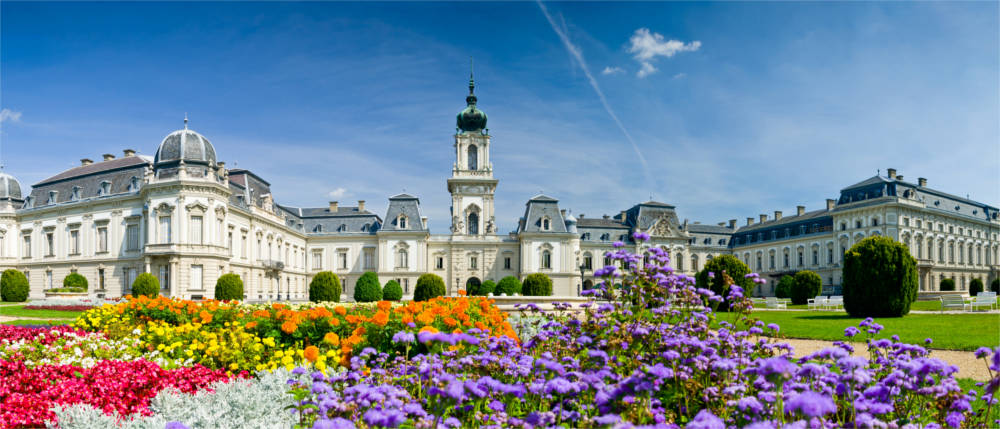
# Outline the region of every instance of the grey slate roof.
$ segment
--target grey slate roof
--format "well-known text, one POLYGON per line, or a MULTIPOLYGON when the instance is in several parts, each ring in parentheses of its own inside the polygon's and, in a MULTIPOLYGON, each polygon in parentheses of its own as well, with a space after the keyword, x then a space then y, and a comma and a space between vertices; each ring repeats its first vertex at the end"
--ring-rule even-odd
POLYGON ((730 228, 726 226, 715 225, 701 224, 688 224, 686 230, 691 233, 706 233, 713 234, 730 235, 736 230, 730 228))
POLYGON ((648 201, 643 203, 636 205, 626 211, 626 216, 625 223, 634 228, 644 230, 648 230, 660 217, 665 216, 669 219, 671 228, 675 230, 679 229, 679 224, 676 213, 673 206, 668 204, 652 201, 648 201))
POLYGON ((389 203, 384 223, 382 224, 381 229, 385 231, 427 231, 422 224, 420 207, 418 198, 408 194, 399 194, 389 198, 389 203), (400 228, 399 223, 399 219, 401 214, 406 216, 406 223, 405 228, 400 228))
POLYGON ((365 234, 373 234, 380 229, 382 221, 377 215, 366 210, 360 212, 357 207, 338 207, 337 212, 330 212, 329 207, 323 208, 299 208, 287 206, 279 206, 292 218, 301 222, 303 231, 308 235, 365 234))
POLYGON ((154 161, 157 166, 168 164, 175 164, 182 160, 186 163, 198 163, 211 165, 216 163, 216 155, 214 147, 205 137, 194 131, 187 129, 185 124, 185 129, 175 131, 166 136, 157 149, 154 161))
POLYGON ((30 208, 81 200, 90 198, 101 197, 131 192, 137 192, 142 181, 146 167, 151 165, 149 158, 142 156, 130 156, 73 168, 35 184, 29 196, 30 200, 24 205, 30 208), (50 201, 50 195, 52 191, 56 192, 54 201, 50 201), (104 193, 102 186, 106 182, 109 189, 104 193), (136 187, 130 190, 134 177, 136 182, 136 187), (74 189, 78 191, 74 196, 74 189))
POLYGON ((86 176, 88 175, 139 166, 151 165, 152 161, 148 156, 137 155, 113 159, 109 161, 98 162, 88 165, 75 167, 58 174, 35 184, 35 187, 76 177, 86 176))
POLYGON ((559 209, 557 199, 543 195, 538 195, 528 200, 526 204, 525 214, 517 232, 546 233, 566 233, 567 231, 564 219, 559 209), (549 230, 542 229, 542 221, 546 216, 550 221, 549 230))
POLYGON ((22 198, 22 193, 19 182, 12 176, 1 171, 0 172, 0 199, 11 199, 20 201, 22 198))
POLYGON ((736 233, 742 233, 766 229, 777 226, 789 225, 797 223, 828 218, 832 218, 831 211, 823 209, 807 212, 802 215, 783 216, 780 220, 769 220, 762 223, 758 223, 741 227, 736 230, 736 233))

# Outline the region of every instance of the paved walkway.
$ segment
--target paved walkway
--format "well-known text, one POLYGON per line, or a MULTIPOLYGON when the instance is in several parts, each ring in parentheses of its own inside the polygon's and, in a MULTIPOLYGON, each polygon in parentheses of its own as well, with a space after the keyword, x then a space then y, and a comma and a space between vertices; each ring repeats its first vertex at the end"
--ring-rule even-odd
MULTIPOLYGON (((975 357, 973 352, 932 349, 930 356, 947 362, 960 368, 957 374, 957 378, 969 378, 980 381, 989 381, 989 374, 986 362, 975 357)), ((826 348, 833 347, 833 342, 818 340, 792 339, 782 339, 775 342, 786 343, 794 347, 795 357, 801 357, 826 348)), ((850 343, 855 349, 854 356, 868 358, 867 346, 863 343, 850 343)))

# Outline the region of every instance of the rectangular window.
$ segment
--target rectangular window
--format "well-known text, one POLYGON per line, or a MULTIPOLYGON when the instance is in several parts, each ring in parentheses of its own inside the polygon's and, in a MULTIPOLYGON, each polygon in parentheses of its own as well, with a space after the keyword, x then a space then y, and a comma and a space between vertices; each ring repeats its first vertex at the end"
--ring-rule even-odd
POLYGON ((75 255, 79 254, 79 230, 70 230, 68 254, 75 255))
POLYGON ((247 237, 245 234, 241 236, 241 257, 244 259, 248 258, 247 257, 247 237))
POLYGON ((125 290, 131 290, 131 287, 135 280, 137 276, 137 270, 134 268, 125 268, 124 270, 125 274, 124 279, 126 283, 125 290))
POLYGON ((46 271, 46 285, 47 289, 52 289, 53 287, 53 275, 52 271, 46 271))
POLYGON ((812 264, 815 265, 813 266, 818 265, 818 252, 817 250, 813 250, 812 255, 812 264))
POLYGON ((134 251, 139 249, 139 226, 136 224, 129 224, 126 228, 127 250, 134 251))
POLYGON ((24 235, 22 245, 22 256, 25 258, 31 258, 32 254, 31 241, 31 235, 24 235))
POLYGON ((588 255, 585 255, 583 265, 585 269, 592 269, 592 256, 588 255))
POLYGON ((363 259, 364 269, 375 269, 375 249, 369 248, 363 249, 363 259))
POLYGON ((101 290, 105 290, 106 286, 105 271, 103 268, 99 268, 98 271, 98 289, 101 290))
POLYGON ((312 269, 317 270, 322 269, 322 252, 314 252, 313 254, 312 269))
POLYGON ((832 248, 828 248, 828 264, 833 264, 833 250, 832 248))
POLYGON ((218 219, 217 222, 217 239, 220 244, 224 236, 224 223, 222 219, 218 219))
POLYGON ((171 223, 170 225, 171 218, 168 216, 163 216, 159 218, 159 242, 162 244, 171 242, 171 223))
POLYGON ((231 257, 233 256, 233 233, 229 231, 227 238, 227 248, 231 257))
POLYGON ((804 263, 803 258, 803 254, 800 250, 798 253, 798 266, 801 267, 802 267, 804 263))
POLYGON ((509 257, 505 257, 504 260, 504 269, 509 270, 511 269, 511 258, 509 257))
POLYGON ((190 288, 194 290, 204 290, 203 277, 203 266, 199 265, 191 265, 191 271, 190 288))
POLYGON ((478 258, 474 256, 470 258, 470 268, 473 269, 477 269, 478 267, 478 258))
POLYGON ((192 216, 190 228, 191 236, 190 242, 194 244, 203 244, 203 216, 192 216))
POLYGON ((444 268, 444 258, 442 257, 437 257, 436 260, 436 268, 440 270, 444 268))
POLYGON ((55 256, 54 241, 54 233, 50 232, 46 232, 46 246, 47 244, 46 255, 49 256, 55 256))
POLYGON ((339 252, 338 254, 339 266, 340 269, 345 270, 348 268, 348 256, 346 252, 339 252))
POLYGON ((169 289, 169 267, 165 265, 162 266, 160 266, 158 281, 159 279, 161 289, 169 289))
POLYGON ((404 293, 409 293, 408 283, 408 279, 403 279, 404 293))
POLYGON ((108 227, 98 227, 97 232, 97 253, 104 253, 108 251, 108 227))

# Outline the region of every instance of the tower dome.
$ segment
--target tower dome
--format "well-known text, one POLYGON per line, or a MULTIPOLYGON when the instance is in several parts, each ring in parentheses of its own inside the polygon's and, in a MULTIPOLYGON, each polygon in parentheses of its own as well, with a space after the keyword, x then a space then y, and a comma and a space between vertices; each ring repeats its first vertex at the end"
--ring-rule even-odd
POLYGON ((476 107, 477 99, 474 93, 474 78, 470 72, 469 89, 469 95, 466 97, 467 107, 457 114, 457 128, 462 132, 468 132, 479 131, 483 132, 486 128, 487 122, 487 117, 486 113, 476 107))
POLYGON ((185 116, 185 125, 183 129, 172 132, 163 139, 155 155, 154 165, 158 167, 163 165, 174 164, 180 162, 211 165, 216 164, 216 154, 214 148, 207 138, 187 127, 187 120, 185 116))
POLYGON ((19 201, 23 199, 19 182, 12 176, 1 171, 0 172, 0 200, 17 200, 19 201))

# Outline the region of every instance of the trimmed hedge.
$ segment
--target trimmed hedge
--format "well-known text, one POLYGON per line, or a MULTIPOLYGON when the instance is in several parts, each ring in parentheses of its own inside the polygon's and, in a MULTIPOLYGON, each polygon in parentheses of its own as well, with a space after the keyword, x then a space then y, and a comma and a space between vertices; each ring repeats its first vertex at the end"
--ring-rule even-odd
POLYGON ((143 272, 137 276, 132 285, 132 296, 146 296, 152 298, 159 296, 160 290, 160 285, 158 279, 150 273, 143 272))
POLYGON ((996 278, 998 279, 994 279, 991 283, 991 287, 990 288, 992 292, 1000 293, 1000 278, 996 278))
POLYGON ((793 304, 798 305, 807 304, 808 300, 813 298, 820 294, 822 287, 822 278, 816 273, 809 270, 798 271, 794 276, 794 285, 791 291, 790 297, 793 304))
POLYGON ((978 278, 973 278, 970 282, 969 290, 970 296, 974 296, 979 293, 984 291, 984 285, 982 280, 978 278))
POLYGON ((775 289, 775 296, 778 298, 790 298, 794 287, 796 283, 794 275, 786 275, 781 277, 775 289))
POLYGON ((515 294, 520 294, 522 290, 522 284, 515 276, 508 276, 501 279, 497 285, 494 294, 498 296, 501 295, 511 296, 515 294))
POLYGON ((478 288, 477 295, 482 296, 487 296, 495 291, 497 286, 493 280, 487 280, 478 288))
POLYGON ((88 288, 88 282, 86 278, 82 275, 78 273, 71 273, 65 277, 63 281, 63 286, 66 287, 77 288, 81 288, 85 290, 88 288))
POLYGON ((717 311, 728 311, 729 305, 727 298, 729 286, 725 284, 725 276, 731 278, 734 284, 740 287, 744 290, 744 295, 751 294, 754 285, 752 280, 745 277, 751 271, 743 262, 734 256, 730 255, 719 255, 706 263, 704 267, 696 276, 696 283, 697 287, 706 288, 710 289, 716 294, 723 297, 724 301, 718 304, 717 311), (710 278, 708 273, 714 273, 714 277, 710 278), (724 271, 726 276, 722 275, 724 271))
POLYGON ((382 300, 382 288, 376 273, 368 271, 362 274, 355 284, 354 295, 353 297, 356 302, 374 302, 382 300))
POLYGON ((884 236, 873 236, 862 240, 853 246, 844 256, 842 285, 845 311, 853 317, 900 317, 909 313, 911 304, 917 298, 918 280, 916 262, 906 246, 884 236))
POLYGON ((523 295, 528 296, 552 296, 552 280, 545 273, 534 273, 527 276, 522 284, 521 290, 523 295))
POLYGON ((30 290, 28 281, 23 272, 13 269, 4 270, 0 277, 0 299, 5 302, 23 302, 27 300, 30 290))
POLYGON ((339 302, 342 291, 340 282, 338 277, 330 271, 321 271, 314 276, 309 285, 309 300, 312 302, 321 302, 326 301, 339 302))
POLYGON ((428 273, 420 276, 417 281, 414 291, 414 301, 426 301, 436 297, 445 295, 446 289, 444 281, 441 277, 432 273, 428 273))
POLYGON ((216 284, 214 294, 216 300, 240 300, 244 299, 244 284, 240 276, 234 273, 227 273, 219 277, 216 284))
POLYGON ((402 299, 403 293, 402 287, 400 285, 396 280, 391 280, 385 284, 382 293, 382 299, 389 301, 399 301, 402 299))
POLYGON ((953 278, 945 278, 940 281, 939 286, 939 291, 956 291, 956 284, 953 278))

